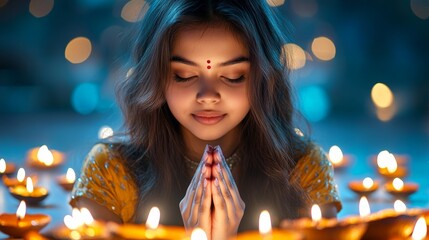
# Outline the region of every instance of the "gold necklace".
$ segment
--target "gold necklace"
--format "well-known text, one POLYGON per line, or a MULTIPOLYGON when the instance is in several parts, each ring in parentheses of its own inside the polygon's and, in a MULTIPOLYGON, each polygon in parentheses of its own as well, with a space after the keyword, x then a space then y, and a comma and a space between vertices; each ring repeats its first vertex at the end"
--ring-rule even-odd
MULTIPOLYGON (((233 171, 232 170, 236 164, 240 159, 237 153, 234 153, 229 157, 225 159, 228 166, 231 171, 233 171)), ((189 158, 185 156, 185 162, 188 168, 188 169, 192 170, 192 173, 195 172, 199 164, 199 162, 193 161, 189 159, 189 158)))

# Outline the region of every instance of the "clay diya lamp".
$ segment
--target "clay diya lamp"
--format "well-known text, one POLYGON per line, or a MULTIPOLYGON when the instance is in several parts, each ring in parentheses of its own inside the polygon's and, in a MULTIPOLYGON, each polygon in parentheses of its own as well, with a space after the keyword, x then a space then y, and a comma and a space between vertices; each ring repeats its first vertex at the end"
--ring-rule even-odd
POLYGON ((392 179, 398 177, 402 178, 408 175, 408 170, 405 166, 399 165, 398 164, 396 159, 395 156, 387 151, 383 151, 381 152, 380 152, 377 158, 377 170, 379 174, 388 179, 392 179))
POLYGON ((72 190, 76 179, 76 175, 73 169, 72 168, 68 168, 67 172, 65 176, 60 176, 57 180, 58 184, 66 191, 70 191, 72 190))
POLYGON ((407 199, 410 195, 418 191, 419 185, 416 183, 405 183, 399 178, 395 178, 393 181, 385 184, 385 188, 387 192, 397 199, 407 199))
POLYGON ((328 158, 332 165, 333 165, 334 169, 342 169, 350 165, 351 156, 349 155, 344 155, 341 149, 336 145, 335 145, 331 147, 328 154, 328 158))
POLYGON ((0 231, 13 238, 23 238, 27 233, 32 232, 39 232, 43 228, 50 223, 51 217, 47 215, 41 214, 26 214, 26 206, 24 201, 21 202, 17 210, 16 214, 0 214, 0 231))
POLYGON ((374 182, 371 178, 367 177, 362 181, 351 181, 348 185, 349 189, 361 196, 368 196, 377 190, 379 186, 378 182, 374 182))
MULTIPOLYGON (((17 173, 17 177, 15 178, 10 178, 6 175, 3 175, 2 178, 4 185, 8 187, 11 187, 19 185, 25 186, 26 185, 25 178, 26 174, 24 169, 22 168, 20 168, 17 173)), ((33 183, 36 183, 38 179, 37 176, 31 176, 33 183)))
POLYGON ((33 184, 32 179, 28 176, 26 186, 21 185, 17 185, 9 188, 9 190, 12 196, 17 199, 21 201, 24 201, 30 205, 34 205, 38 204, 42 201, 47 197, 49 193, 47 189, 42 187, 34 187, 33 184))
POLYGON ((49 169, 57 167, 63 163, 65 156, 63 153, 56 150, 51 150, 45 145, 44 145, 39 148, 34 148, 29 151, 27 155, 27 162, 29 166, 40 169, 49 169))

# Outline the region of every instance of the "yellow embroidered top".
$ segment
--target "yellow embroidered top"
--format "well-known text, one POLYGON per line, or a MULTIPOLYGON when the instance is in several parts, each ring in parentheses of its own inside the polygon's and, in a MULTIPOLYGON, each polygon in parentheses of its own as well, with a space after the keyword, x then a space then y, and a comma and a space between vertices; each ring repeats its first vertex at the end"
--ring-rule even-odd
MULTIPOLYGON (((136 185, 127 172, 126 168, 122 160, 117 158, 112 149, 106 144, 96 144, 89 153, 86 158, 83 165, 81 175, 76 182, 72 192, 70 204, 74 207, 78 198, 83 197, 90 199, 106 207, 121 218, 124 223, 130 222, 133 216, 138 198, 136 185)), ((319 147, 314 147, 311 152, 298 161, 298 164, 291 174, 291 178, 298 182, 303 189, 308 193, 311 203, 321 205, 329 203, 334 203, 339 211, 342 207, 333 175, 333 168, 326 155, 319 147)))

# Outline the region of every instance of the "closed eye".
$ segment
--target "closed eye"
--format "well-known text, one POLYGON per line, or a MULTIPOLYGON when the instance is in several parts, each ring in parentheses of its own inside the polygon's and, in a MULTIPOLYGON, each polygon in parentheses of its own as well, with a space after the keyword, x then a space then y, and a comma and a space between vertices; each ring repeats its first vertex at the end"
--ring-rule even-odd
POLYGON ((175 74, 174 78, 176 82, 186 82, 191 80, 197 77, 198 76, 193 76, 185 78, 182 77, 176 74, 175 74))
POLYGON ((239 76, 241 77, 231 79, 231 78, 222 77, 225 79, 225 80, 231 83, 237 83, 235 84, 243 82, 245 79, 244 75, 239 76))

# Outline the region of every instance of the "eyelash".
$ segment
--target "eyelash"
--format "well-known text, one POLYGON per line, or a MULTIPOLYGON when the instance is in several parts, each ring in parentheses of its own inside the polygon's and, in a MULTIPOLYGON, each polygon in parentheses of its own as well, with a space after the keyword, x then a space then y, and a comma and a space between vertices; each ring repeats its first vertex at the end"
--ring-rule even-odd
MULTIPOLYGON (((243 82, 245 79, 244 75, 241 75, 240 77, 233 79, 228 78, 224 77, 223 78, 230 83, 236 84, 239 83, 243 82)), ((174 77, 176 82, 187 82, 195 78, 197 77, 195 76, 190 77, 186 78, 179 77, 176 73, 175 77, 174 77)))

